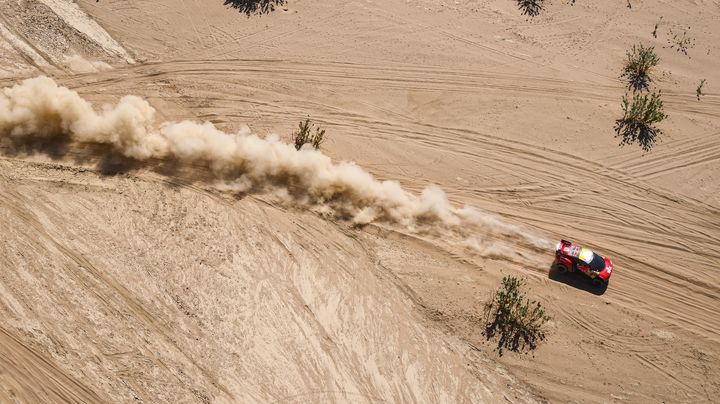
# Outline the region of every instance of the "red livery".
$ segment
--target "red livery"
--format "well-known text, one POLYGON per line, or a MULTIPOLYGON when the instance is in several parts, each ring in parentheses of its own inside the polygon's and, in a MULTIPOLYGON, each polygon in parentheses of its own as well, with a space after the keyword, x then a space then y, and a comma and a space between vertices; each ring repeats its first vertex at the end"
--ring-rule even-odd
POLYGON ((612 262, 609 258, 605 258, 586 248, 570 242, 566 240, 562 240, 556 247, 556 256, 553 265, 553 270, 561 273, 570 272, 582 272, 593 280, 593 284, 599 287, 607 287, 610 278, 614 270, 612 262))

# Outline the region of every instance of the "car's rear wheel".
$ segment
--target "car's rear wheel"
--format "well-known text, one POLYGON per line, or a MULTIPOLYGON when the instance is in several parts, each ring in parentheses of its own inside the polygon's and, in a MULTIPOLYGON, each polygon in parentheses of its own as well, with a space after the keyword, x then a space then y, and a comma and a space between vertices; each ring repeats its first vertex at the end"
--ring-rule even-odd
POLYGON ((564 265, 560 264, 556 264, 553 266, 553 270, 558 273, 563 274, 567 272, 567 267, 564 265))

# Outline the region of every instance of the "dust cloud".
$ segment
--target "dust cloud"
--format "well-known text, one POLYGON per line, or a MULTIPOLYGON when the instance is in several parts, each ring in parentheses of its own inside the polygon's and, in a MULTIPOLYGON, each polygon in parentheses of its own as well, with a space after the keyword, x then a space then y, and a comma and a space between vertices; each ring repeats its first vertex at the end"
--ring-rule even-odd
POLYGON ((208 122, 156 122, 156 111, 146 100, 135 96, 125 96, 115 105, 105 105, 98 111, 75 91, 59 85, 49 77, 36 77, 3 89, 0 95, 0 139, 17 144, 65 139, 74 144, 98 144, 106 146, 114 153, 142 164, 160 160, 208 167, 212 179, 233 190, 272 192, 289 202, 331 215, 348 219, 359 225, 378 221, 401 225, 413 231, 430 231, 445 235, 457 235, 460 244, 478 251, 481 255, 518 258, 512 248, 496 239, 511 239, 537 249, 548 248, 550 242, 522 228, 505 222, 496 216, 469 206, 454 207, 441 189, 435 186, 426 187, 418 196, 407 191, 397 181, 376 179, 371 174, 352 162, 335 163, 323 153, 307 146, 299 151, 276 136, 261 138, 245 127, 237 133, 225 133, 208 122))

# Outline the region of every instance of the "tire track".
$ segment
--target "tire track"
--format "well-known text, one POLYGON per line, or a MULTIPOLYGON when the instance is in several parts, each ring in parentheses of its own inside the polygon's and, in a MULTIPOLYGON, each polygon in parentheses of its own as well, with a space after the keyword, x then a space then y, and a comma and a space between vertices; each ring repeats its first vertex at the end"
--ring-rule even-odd
MULTIPOLYGON (((153 315, 143 308, 143 304, 136 299, 130 291, 95 266, 85 257, 66 246, 45 230, 45 226, 30 212, 17 206, 26 206, 27 202, 22 195, 8 188, 7 183, 0 195, 0 205, 13 212, 14 216, 20 219, 33 230, 36 235, 44 239, 64 256, 76 265, 66 268, 67 274, 106 306, 118 311, 120 307, 125 307, 133 313, 135 318, 156 334, 197 369, 210 384, 216 387, 228 397, 233 396, 212 374, 178 346, 176 341, 171 337, 172 332, 159 323, 153 315), (103 293, 103 289, 110 293, 103 293)), ((158 367, 165 368, 169 371, 160 358, 149 350, 153 360, 158 367)), ((184 383, 177 374, 175 376, 179 382, 184 383)))
MULTIPOLYGON (((620 269, 607 298, 650 319, 682 327, 709 341, 720 342, 720 317, 708 308, 715 306, 718 289, 713 265, 720 256, 720 218, 717 207, 646 183, 660 169, 682 169, 683 159, 669 163, 660 156, 654 156, 636 167, 614 160, 599 162, 581 159, 570 153, 525 141, 512 141, 479 130, 430 123, 397 106, 364 101, 342 106, 334 102, 348 88, 382 88, 390 94, 417 91, 458 95, 483 90, 510 91, 535 97, 606 101, 616 98, 617 87, 523 75, 400 66, 381 68, 377 66, 335 63, 303 63, 275 60, 177 61, 136 66, 91 77, 67 79, 67 83, 86 93, 143 91, 144 87, 160 79, 195 86, 193 96, 186 99, 188 108, 203 111, 197 104, 208 99, 216 117, 228 116, 237 102, 255 103, 263 118, 286 121, 288 114, 302 116, 312 110, 314 118, 348 135, 372 141, 390 140, 404 150, 441 150, 446 159, 461 158, 480 167, 492 167, 502 174, 505 190, 482 182, 478 187, 457 185, 446 188, 453 201, 479 203, 517 222, 530 223, 550 233, 593 239, 598 250, 611 255, 620 269), (567 222, 568 211, 573 213, 573 228, 561 228, 560 223, 567 222)), ((710 134, 696 141, 685 141, 668 148, 668 152, 682 150, 696 159, 714 158, 717 149, 710 134)), ((586 332, 613 337, 613 328, 602 321, 579 320, 577 314, 563 313, 586 332)), ((615 336, 611 343, 645 354, 642 343, 651 344, 642 338, 615 336)), ((403 174, 391 167, 382 172, 382 176, 398 179, 412 188, 418 181, 411 171, 403 174)), ((678 93, 669 95, 670 104, 681 101, 687 95, 678 93)), ((713 113, 711 104, 699 112, 713 113)))

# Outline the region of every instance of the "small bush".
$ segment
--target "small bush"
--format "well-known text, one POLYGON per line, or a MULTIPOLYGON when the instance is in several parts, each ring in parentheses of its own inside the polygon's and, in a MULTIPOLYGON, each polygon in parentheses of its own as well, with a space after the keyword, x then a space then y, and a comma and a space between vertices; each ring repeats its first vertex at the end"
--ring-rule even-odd
POLYGON ((309 118, 300 122, 298 131, 293 134, 295 149, 299 150, 306 144, 311 144, 313 148, 318 149, 323 141, 326 132, 325 129, 316 128, 315 133, 312 132, 314 125, 309 118))
POLYGON ((654 38, 657 38, 657 35, 659 27, 663 19, 663 16, 661 16, 659 20, 656 23, 653 30, 652 34, 654 38))
POLYGON ((628 83, 628 88, 637 91, 648 90, 651 82, 652 82, 651 71, 659 62, 659 57, 655 54, 654 47, 645 47, 641 44, 639 45, 634 45, 631 50, 626 53, 627 57, 625 64, 623 73, 620 77, 626 79, 628 83))
POLYGON ((518 7, 522 12, 523 15, 527 15, 531 17, 535 17, 541 12, 543 8, 543 4, 544 0, 517 0, 518 7))
POLYGON ((681 33, 677 31, 670 27, 668 42, 670 49, 674 49, 678 52, 682 52, 684 55, 689 56, 687 52, 695 46, 695 39, 687 34, 690 28, 688 27, 687 29, 683 29, 681 33))
POLYGON ((654 93, 644 95, 636 94, 633 95, 632 102, 628 99, 627 95, 623 97, 622 105, 624 116, 616 121, 615 127, 616 137, 621 137, 622 140, 620 145, 638 143, 645 152, 650 151, 662 131, 654 125, 664 120, 667 116, 663 111, 663 103, 660 92, 654 93))
POLYGON ((239 10, 249 16, 253 14, 263 14, 274 11, 275 7, 286 3, 286 0, 225 0, 224 4, 239 10))
POLYGON ((700 101, 702 95, 703 96, 704 95, 703 90, 704 87, 706 82, 706 79, 702 79, 699 83, 696 89, 696 93, 698 101, 700 101))
POLYGON ((490 299, 485 305, 485 335, 488 340, 498 335, 497 351, 501 356, 504 350, 508 349, 514 352, 521 352, 527 349, 535 349, 539 341, 545 340, 544 324, 552 318, 547 315, 541 303, 525 298, 524 281, 512 276, 505 276, 502 281, 501 285, 493 294, 490 299))

